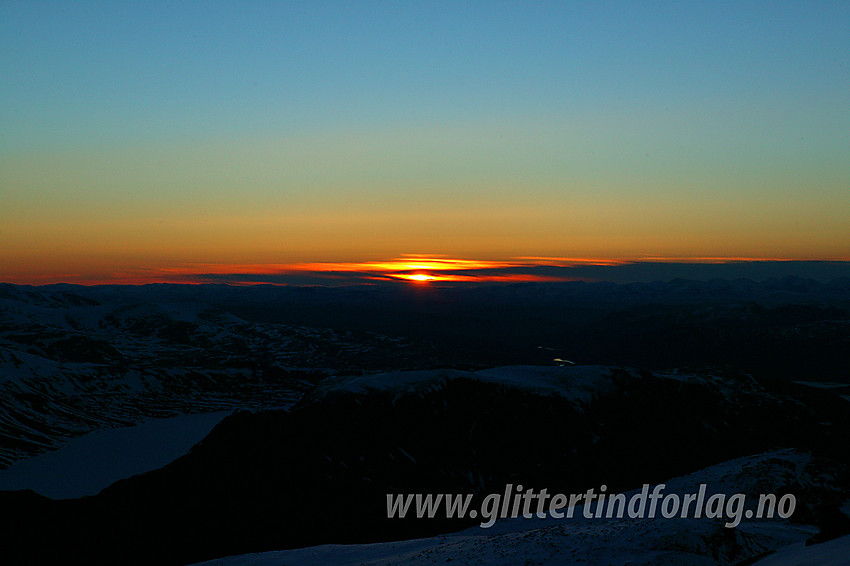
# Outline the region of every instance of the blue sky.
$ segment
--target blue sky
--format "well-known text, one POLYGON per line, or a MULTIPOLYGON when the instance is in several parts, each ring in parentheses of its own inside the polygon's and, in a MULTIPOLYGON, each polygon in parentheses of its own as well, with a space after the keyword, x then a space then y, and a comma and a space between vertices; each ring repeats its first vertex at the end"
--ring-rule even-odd
POLYGON ((728 106, 730 111, 751 105, 824 102, 824 113, 846 98, 850 70, 846 69, 850 10, 846 3, 766 3, 374 2, 55 2, 3 2, 2 73, 11 79, 3 90, 6 147, 40 148, 75 143, 90 144, 264 134, 404 124, 414 126, 432 121, 533 120, 550 115, 690 109, 728 106))

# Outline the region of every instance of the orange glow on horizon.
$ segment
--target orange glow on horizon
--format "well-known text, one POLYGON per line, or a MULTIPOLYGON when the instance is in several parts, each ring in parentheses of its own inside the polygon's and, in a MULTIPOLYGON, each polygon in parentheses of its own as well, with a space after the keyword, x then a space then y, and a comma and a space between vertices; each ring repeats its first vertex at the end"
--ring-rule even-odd
POLYGON ((404 254, 400 257, 388 261, 354 262, 322 262, 283 264, 199 264, 163 269, 160 274, 166 273, 182 277, 207 274, 218 275, 238 274, 245 275, 278 275, 323 274, 330 276, 337 273, 362 274, 365 279, 377 281, 398 280, 418 283, 439 282, 471 283, 482 282, 558 282, 576 280, 574 278, 518 273, 485 273, 504 269, 542 266, 551 267, 568 267, 580 265, 621 265, 629 262, 624 260, 577 258, 522 257, 499 261, 451 258, 439 255, 404 254), (460 271, 477 273, 456 273, 460 271))
MULTIPOLYGON (((51 274, 23 274, 13 277, 4 277, 4 281, 10 283, 42 285, 60 283, 74 283, 88 285, 109 284, 198 283, 218 283, 234 285, 268 284, 293 285, 375 284, 379 281, 404 281, 414 283, 555 282, 585 280, 581 277, 521 272, 532 268, 611 267, 637 263, 699 263, 714 264, 748 262, 787 262, 804 260, 789 258, 739 257, 672 257, 647 255, 636 258, 598 258, 519 256, 501 260, 481 260, 449 257, 442 255, 403 254, 399 257, 382 261, 346 262, 252 263, 191 263, 149 268, 110 268, 106 266, 87 272, 80 271, 51 274)), ((834 258, 820 261, 848 261, 834 258)))

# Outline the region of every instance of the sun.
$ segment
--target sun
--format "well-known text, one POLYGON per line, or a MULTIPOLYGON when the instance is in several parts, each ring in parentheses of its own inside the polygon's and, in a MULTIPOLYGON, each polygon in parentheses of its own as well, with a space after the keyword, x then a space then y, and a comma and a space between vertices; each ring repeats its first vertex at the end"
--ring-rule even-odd
POLYGON ((426 274, 414 274, 407 277, 410 280, 418 282, 426 282, 433 281, 436 279, 434 276, 426 274))

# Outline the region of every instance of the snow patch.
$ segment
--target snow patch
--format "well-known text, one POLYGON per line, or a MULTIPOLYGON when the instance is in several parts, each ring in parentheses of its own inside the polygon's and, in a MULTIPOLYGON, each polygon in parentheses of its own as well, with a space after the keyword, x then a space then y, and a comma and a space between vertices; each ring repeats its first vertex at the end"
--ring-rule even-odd
POLYGON ((850 535, 819 544, 808 546, 803 542, 799 542, 780 549, 762 560, 755 562, 753 566, 846 566, 850 561, 850 535))
POLYGON ((616 368, 605 366, 507 366, 471 372, 458 370, 427 370, 383 373, 352 377, 342 377, 326 380, 316 393, 319 398, 340 392, 363 394, 373 390, 406 393, 423 393, 440 388, 445 381, 462 378, 477 380, 481 382, 509 386, 549 395, 556 394, 575 402, 587 403, 597 394, 614 391, 616 387, 611 378, 616 368))
POLYGON ((821 389, 829 389, 846 388, 850 387, 850 384, 845 383, 831 382, 825 382, 803 381, 794 381, 794 383, 811 387, 821 389))

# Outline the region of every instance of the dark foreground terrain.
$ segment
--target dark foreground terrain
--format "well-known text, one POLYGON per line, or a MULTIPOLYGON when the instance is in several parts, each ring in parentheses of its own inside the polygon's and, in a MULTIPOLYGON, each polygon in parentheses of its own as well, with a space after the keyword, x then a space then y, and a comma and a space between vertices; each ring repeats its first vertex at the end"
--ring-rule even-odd
MULTIPOLYGON (((187 454, 162 468, 116 482, 95 496, 56 501, 31 492, 1 492, 0 563, 187 564, 218 557, 331 543, 360 543, 419 538, 476 527, 473 519, 386 519, 387 493, 474 493, 479 500, 513 483, 572 494, 605 484, 613 491, 627 491, 688 474, 714 482, 713 465, 781 450, 794 456, 760 456, 762 471, 738 488, 760 493, 794 493, 799 503, 795 514, 769 534, 752 534, 750 525, 706 531, 698 544, 669 547, 675 521, 657 533, 657 551, 671 552, 677 563, 734 564, 752 560, 794 540, 824 541, 850 532, 843 509, 850 493, 849 435, 850 282, 788 279, 755 283, 747 280, 620 285, 579 283, 462 288, 313 288, 152 285, 140 287, 0 286, 0 386, 2 458, 8 464, 90 430, 137 422, 151 417, 226 409, 235 411, 187 454)), ((612 528, 602 521, 581 528, 612 528)), ((625 557, 631 550, 625 541, 619 551, 625 557)))

